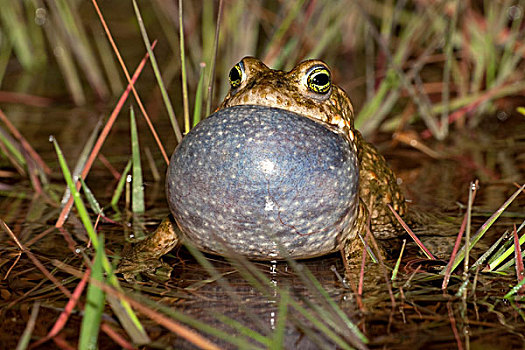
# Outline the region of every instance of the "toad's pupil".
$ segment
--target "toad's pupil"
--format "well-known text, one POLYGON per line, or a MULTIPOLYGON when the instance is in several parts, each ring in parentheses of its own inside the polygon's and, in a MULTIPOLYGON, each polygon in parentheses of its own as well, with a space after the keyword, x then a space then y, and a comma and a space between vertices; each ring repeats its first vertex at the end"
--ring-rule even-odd
POLYGON ((328 84, 329 82, 329 77, 327 74, 323 73, 322 73, 314 76, 312 82, 313 80, 313 83, 320 86, 324 86, 328 84))
POLYGON ((232 82, 235 82, 241 79, 239 71, 236 66, 230 70, 230 72, 229 77, 232 82))

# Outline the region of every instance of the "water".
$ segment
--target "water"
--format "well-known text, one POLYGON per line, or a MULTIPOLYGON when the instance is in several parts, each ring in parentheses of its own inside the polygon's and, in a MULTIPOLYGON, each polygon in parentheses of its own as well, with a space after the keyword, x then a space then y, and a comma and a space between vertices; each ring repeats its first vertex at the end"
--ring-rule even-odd
MULTIPOLYGON (((502 297, 517 280, 512 269, 507 276, 472 274, 466 302, 453 296, 461 283, 461 274, 452 277, 448 294, 440 290, 442 280, 428 263, 416 260, 418 252, 410 247, 402 262, 398 280, 389 282, 391 271, 366 261, 362 296, 355 295, 359 281, 360 264, 351 272, 345 284, 338 276, 344 276, 343 262, 338 254, 302 261, 301 265, 308 268, 330 298, 369 339, 371 348, 448 348, 457 346, 454 331, 473 348, 483 345, 500 348, 519 346, 523 340, 524 322, 517 309, 523 306, 504 303, 502 297), (472 291, 474 280, 477 288, 472 291)), ((241 333, 224 315, 271 339, 279 329, 283 290, 300 306, 286 305, 287 312, 284 342, 286 348, 317 348, 322 344, 335 348, 336 340, 318 329, 315 320, 325 321, 344 341, 358 344, 341 317, 302 272, 288 262, 259 262, 249 265, 242 261, 231 263, 220 257, 206 256, 221 277, 209 274, 183 247, 164 260, 174 267, 171 280, 161 283, 145 281, 132 285, 123 283, 125 288, 139 288, 145 295, 184 314, 230 334, 241 333), (308 310, 313 321, 299 311, 299 306, 308 310)), ((513 182, 524 183, 525 129, 518 116, 512 114, 504 120, 487 115, 483 128, 455 133, 446 144, 428 143, 446 156, 441 159, 433 159, 413 149, 403 146, 391 148, 378 137, 378 143, 400 177, 409 199, 423 209, 458 217, 464 212, 470 180, 480 178, 480 187, 475 203, 475 230, 515 189, 513 182)), ((77 219, 72 215, 64 230, 53 229, 59 210, 41 197, 34 198, 30 182, 19 176, 14 175, 0 180, 8 188, 0 198, 1 217, 20 239, 71 292, 79 281, 60 270, 54 271, 55 259, 82 270, 82 255, 77 252, 86 250, 87 238, 77 219)), ((24 253, 17 262, 18 250, 9 235, 1 234, 0 264, 2 276, 0 308, 2 323, 0 338, 11 344, 18 339, 25 326, 30 307, 37 300, 42 302, 42 316, 34 334, 43 337, 68 301, 35 267, 24 253)), ((7 106, 4 111, 54 171, 50 179, 54 194, 61 197, 64 186, 53 149, 47 138, 52 135, 59 141, 71 168, 99 118, 111 108, 109 104, 98 109, 61 106, 42 108, 7 106)), ((151 231, 168 212, 164 195, 163 181, 155 182, 147 166, 144 171, 147 207, 144 217, 135 221, 125 209, 125 200, 119 202, 120 214, 107 207, 104 212, 116 223, 101 221, 98 229, 106 235, 106 250, 112 257, 118 255, 131 231, 151 231)), ((101 152, 119 173, 130 156, 128 116, 123 111, 101 152)), ((97 160, 86 181, 102 206, 107 205, 117 181, 103 164, 97 160)), ((525 200, 522 194, 508 210, 508 218, 501 219, 491 231, 489 240, 523 220, 525 200)), ((160 344, 171 344, 175 347, 191 348, 188 342, 147 322, 150 335, 160 344)), ((143 121, 139 121, 141 145, 150 148, 161 173, 165 173, 165 165, 143 121)), ((159 115, 154 122, 169 151, 175 144, 167 118, 159 115)), ((75 314, 64 335, 74 343, 77 336, 80 315, 75 314)), ((211 336, 220 345, 231 347, 227 340, 211 336)), ((113 341, 104 338, 103 348, 115 348, 113 341)), ((104 318, 111 324, 114 320, 114 315, 109 310, 104 318)), ((397 254, 385 263, 392 268, 397 254)), ((3 160, 2 168, 11 169, 3 160)), ((265 346, 252 339, 253 344, 265 346)))

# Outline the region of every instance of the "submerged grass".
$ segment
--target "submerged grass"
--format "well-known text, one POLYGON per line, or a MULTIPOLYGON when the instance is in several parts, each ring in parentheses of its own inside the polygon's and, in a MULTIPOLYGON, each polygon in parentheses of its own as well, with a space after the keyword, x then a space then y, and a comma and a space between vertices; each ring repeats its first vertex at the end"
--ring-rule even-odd
MULTIPOLYGON (((511 204, 522 209, 523 167, 515 164, 519 189, 484 223, 442 270, 426 260, 414 259, 414 253, 404 243, 390 278, 383 264, 367 263, 363 254, 358 289, 350 279, 326 284, 304 264, 289 260, 284 275, 294 275, 290 280, 267 270, 268 264, 255 264, 233 254, 225 261, 214 261, 188 245, 199 267, 182 258, 182 271, 196 269, 200 275, 184 290, 183 280, 163 282, 141 281, 126 286, 137 291, 123 293, 108 256, 121 247, 108 237, 107 247, 98 235, 78 191, 81 185, 95 213, 102 213, 85 180, 131 91, 148 124, 166 164, 168 157, 137 91, 137 78, 146 63, 144 59, 131 78, 96 1, 92 1, 127 80, 128 85, 96 140, 97 127, 85 147, 87 156, 75 173, 80 180, 74 183, 56 142, 55 147, 72 196, 64 206, 56 224, 72 249, 81 246, 92 269, 80 331, 79 348, 96 346, 101 328, 107 335, 114 326, 136 344, 150 344, 149 333, 166 335, 167 330, 202 348, 232 347, 281 349, 290 347, 290 334, 298 333, 320 348, 378 348, 399 346, 400 335, 408 346, 422 343, 417 334, 436 331, 436 336, 429 335, 430 342, 445 334, 447 345, 466 346, 492 332, 511 339, 512 344, 523 338, 525 318, 523 310, 523 269, 520 255, 525 235, 519 235, 523 225, 512 231, 512 241, 505 234, 470 267, 468 261, 471 251, 511 204), (84 229, 74 228, 74 238, 63 227, 74 199, 76 208, 69 221, 78 225, 78 216, 84 229), (228 301, 226 312, 207 306, 216 295, 228 301), (194 303, 206 311, 200 317, 212 316, 214 324, 190 315, 194 303), (131 305, 152 320, 141 324, 131 305), (272 313, 271 322, 254 312, 265 308, 272 313), (246 283, 247 296, 238 291, 238 283, 246 283), (121 325, 103 323, 115 315, 121 325), (463 276, 455 272, 464 261, 463 276), (344 288, 349 283, 358 296, 344 288), (511 301, 511 306, 501 303, 502 297, 511 301), (376 275, 395 282, 381 281, 376 275), (515 265, 517 279, 510 268, 515 265), (227 264, 227 271, 217 268, 227 264), (197 333, 209 335, 210 341, 197 333)), ((130 3, 130 19, 135 16, 177 143, 183 138, 168 92, 174 87, 163 74, 168 58, 181 57, 183 116, 185 133, 216 105, 218 95, 223 94, 229 67, 245 55, 259 56, 274 68, 289 68, 302 58, 324 58, 333 68, 337 81, 358 98, 356 123, 366 135, 382 130, 417 130, 421 138, 447 139, 456 130, 474 126, 484 120, 483 114, 525 90, 523 65, 524 39, 522 6, 509 2, 486 2, 477 6, 459 1, 448 2, 364 1, 299 1, 268 4, 243 1, 170 2, 130 3), (157 38, 156 22, 164 25, 156 58, 148 35, 157 38), (190 95, 195 96, 192 123, 189 117, 190 95), (354 58, 366 51, 366 63, 354 58), (366 98, 358 94, 360 90, 367 90, 366 98), (364 63, 366 74, 359 73, 364 63)), ((62 0, 52 4, 5 2, 6 10, 0 11, 0 36, 13 38, 7 43, 1 39, 0 78, 9 54, 26 69, 34 72, 44 59, 26 55, 33 49, 43 53, 46 44, 61 48, 48 60, 57 61, 73 101, 79 105, 90 98, 81 82, 85 80, 100 100, 107 95, 106 81, 120 75, 104 56, 104 78, 86 28, 91 25, 80 20, 81 2, 62 0), (33 12, 47 24, 24 26, 33 12)), ((132 212, 150 212, 145 202, 139 156, 138 129, 131 109, 132 158, 123 169, 109 204, 119 213, 119 201, 133 165, 132 212)), ((69 299, 72 293, 63 285, 78 283, 82 275, 60 281, 44 268, 43 287, 39 285, 19 299, 51 296, 39 307, 56 308, 57 288, 69 299)), ((9 248, 0 257, 12 262, 4 278, 45 266, 11 232, 10 236, 19 246, 18 253, 9 248), (26 264, 23 253, 31 258, 26 264)), ((23 174, 32 173, 22 140, 9 128, 16 141, 3 132, 1 153, 23 174)), ((457 241, 457 252, 472 215, 476 215, 471 198, 457 241)), ((486 152, 489 168, 502 174, 501 184, 509 182, 490 152, 486 152)), ((102 218, 98 227, 106 228, 111 220, 102 218)), ((169 346, 160 335, 155 346, 169 346)), ((20 345, 26 348, 29 335, 20 338, 20 345)), ((41 339, 62 339, 58 332, 41 339)), ((523 141, 519 138, 508 141, 514 147, 523 141)), ((434 259, 430 249, 425 248, 427 258, 434 259)), ((39 242, 28 241, 37 249, 39 242)), ((112 339, 123 346, 115 334, 112 339)), ((11 303, 7 310, 19 305, 11 303)))

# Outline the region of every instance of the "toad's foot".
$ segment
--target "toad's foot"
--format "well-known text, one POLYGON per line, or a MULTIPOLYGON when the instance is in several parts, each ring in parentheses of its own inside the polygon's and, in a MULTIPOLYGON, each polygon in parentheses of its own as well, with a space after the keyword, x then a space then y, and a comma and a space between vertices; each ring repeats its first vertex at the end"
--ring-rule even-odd
POLYGON ((126 247, 122 252, 122 258, 116 270, 117 273, 122 273, 125 279, 129 281, 133 280, 136 275, 140 273, 144 273, 150 277, 165 279, 169 278, 172 268, 159 259, 178 245, 180 241, 176 230, 176 226, 171 215, 163 220, 154 233, 143 240, 130 247, 126 247))

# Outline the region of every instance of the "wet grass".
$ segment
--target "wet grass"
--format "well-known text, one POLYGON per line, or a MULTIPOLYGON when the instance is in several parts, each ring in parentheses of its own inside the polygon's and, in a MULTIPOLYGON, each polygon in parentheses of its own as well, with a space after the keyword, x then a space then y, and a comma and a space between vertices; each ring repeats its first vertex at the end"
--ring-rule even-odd
MULTIPOLYGON (((3 89, 24 94, 24 100, 0 91, 0 117, 0 215, 2 229, 0 259, 2 278, 0 289, 1 340, 9 347, 109 348, 159 347, 240 348, 409 348, 474 348, 487 344, 495 348, 520 348, 525 330, 523 254, 525 148, 523 114, 525 31, 523 23, 524 4, 517 2, 408 1, 164 2, 119 4, 113 11, 123 11, 133 24, 133 42, 119 53, 124 39, 116 34, 111 8, 99 8, 97 1, 81 3, 64 0, 53 2, 6 2, 0 15, 0 83, 3 89), (370 236, 363 238, 378 261, 373 263, 366 249, 346 277, 340 257, 263 264, 250 262, 233 254, 222 259, 206 256, 190 246, 165 259, 175 266, 172 280, 159 277, 130 283, 119 280, 112 270, 125 241, 158 223, 167 210, 148 203, 148 172, 169 162, 162 139, 180 141, 184 133, 212 110, 224 96, 230 67, 245 55, 257 56, 274 68, 290 68, 301 59, 322 58, 333 67, 336 81, 352 96, 357 110, 356 125, 385 151, 399 171, 412 200, 455 219, 450 244, 454 251, 438 261, 428 249, 423 258, 411 242, 391 259, 383 260, 370 236), (115 106, 101 126, 94 126, 71 174, 55 140, 60 167, 49 156, 42 159, 34 149, 45 149, 41 142, 24 139, 25 128, 15 107, 38 105, 42 94, 56 104, 61 100, 12 82, 14 66, 36 75, 47 63, 59 68, 53 80, 62 82, 71 102, 79 106, 95 100, 115 106), (140 114, 132 107, 129 122, 117 121, 131 92, 140 114), (126 144, 105 158, 102 147, 116 138, 126 139, 126 144), (157 146, 147 169, 141 162, 145 144, 157 146), (131 77, 126 66, 135 61, 124 54, 144 57, 131 77), (442 196, 460 203, 451 210, 437 203, 442 196), (157 106, 163 104, 170 123, 159 120, 157 106), (131 130, 126 136, 111 134, 120 124, 131 130), (112 49, 102 43, 98 25, 103 27, 112 49), (153 68, 154 78, 139 76, 146 65, 153 68), (127 86, 123 91, 115 81, 123 72, 127 86), (114 178, 109 191, 101 190, 101 181, 114 178), (108 85, 119 99, 111 104, 108 85), (380 140, 394 132, 394 142, 380 140), (452 172, 439 168, 453 163, 452 172), (97 168, 97 158, 106 165, 97 168)), ((452 230, 436 221, 413 236, 452 230)))

